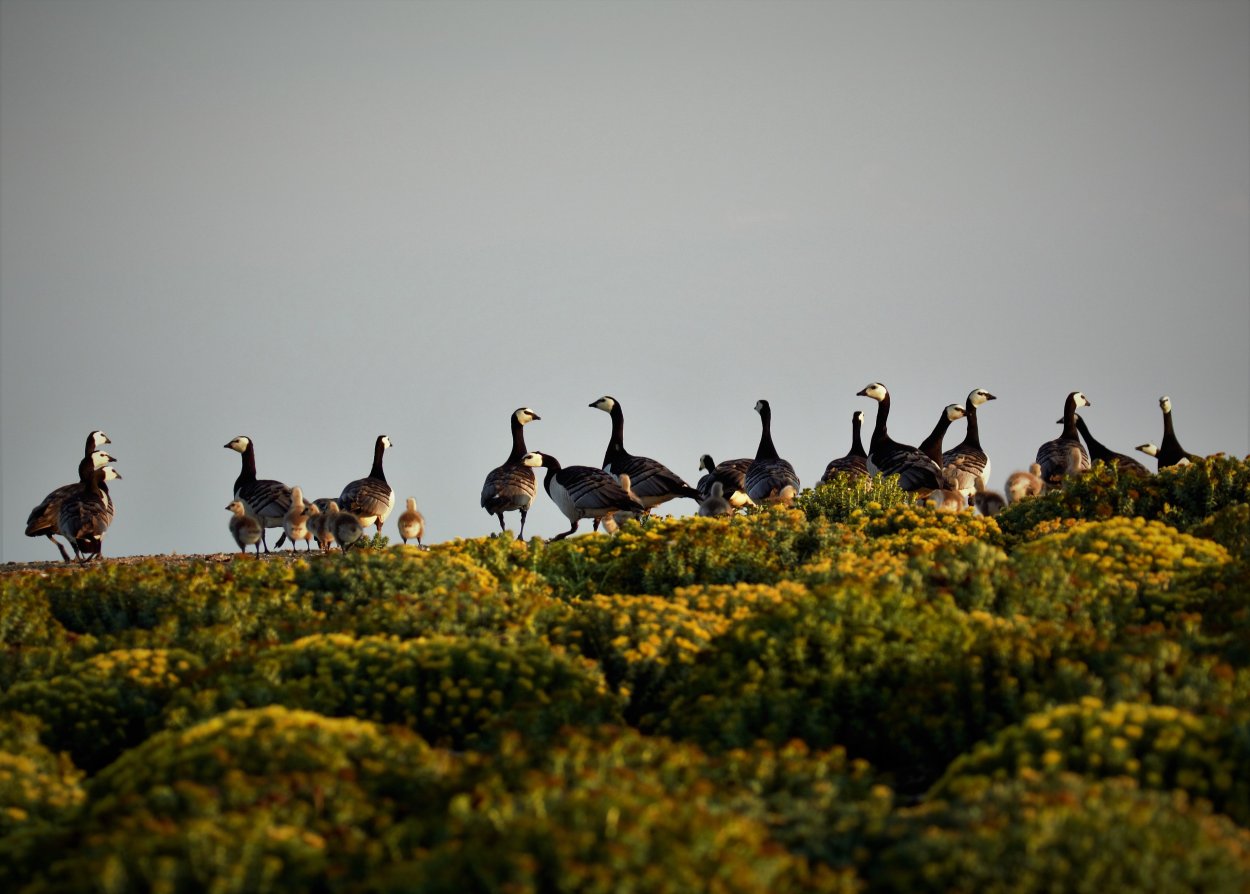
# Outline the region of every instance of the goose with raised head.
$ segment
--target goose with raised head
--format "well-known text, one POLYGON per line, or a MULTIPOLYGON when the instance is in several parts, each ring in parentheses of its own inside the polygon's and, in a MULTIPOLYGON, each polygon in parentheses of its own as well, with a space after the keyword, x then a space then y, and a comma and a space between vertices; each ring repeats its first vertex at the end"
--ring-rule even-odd
POLYGON ((735 510, 752 503, 745 490, 745 477, 753 458, 737 458, 716 463, 708 453, 700 456, 699 469, 707 473, 702 475, 696 485, 701 501, 706 501, 711 495, 712 484, 719 482, 722 488, 722 498, 727 500, 735 510))
MULTIPOLYGON (((264 532, 264 528, 284 528, 285 513, 290 509, 291 492, 289 487, 277 480, 257 478, 254 443, 249 436, 238 436, 223 446, 241 454, 241 471, 234 484, 233 496, 246 504, 249 512, 259 520, 262 526, 261 544, 265 552, 269 552, 264 532)), ((286 540, 285 529, 274 545, 278 549, 286 540)))
MULTIPOLYGON (((70 561, 70 557, 61 542, 56 539, 59 509, 61 501, 80 486, 83 470, 83 462, 87 461, 106 444, 113 443, 101 430, 94 430, 87 435, 82 459, 78 467, 79 480, 57 488, 46 496, 29 514, 24 535, 31 537, 46 536, 58 549, 64 561, 70 561)), ((102 463, 94 468, 102 467, 102 463)))
POLYGON ((373 524, 379 534, 385 521, 392 511, 395 501, 394 491, 387 482, 383 468, 384 451, 394 445, 386 435, 379 435, 375 442, 372 467, 368 476, 353 481, 344 487, 338 499, 340 511, 355 515, 363 529, 373 524))
POLYGON ((287 538, 290 542, 292 551, 296 549, 297 542, 301 541, 305 542, 305 551, 309 551, 311 535, 308 525, 309 517, 309 505, 304 502, 301 488, 295 485, 291 490, 291 506, 284 516, 284 530, 287 538))
POLYGON ((1041 474, 1041 466, 1037 463, 1032 463, 1027 471, 1015 471, 1008 477, 1005 487, 1005 494, 1008 505, 1016 502, 1026 497, 1040 495, 1044 489, 1044 484, 1041 474))
POLYGON ((990 459, 981 446, 979 435, 978 408, 988 401, 996 400, 996 396, 979 387, 968 394, 963 408, 967 426, 964 440, 941 455, 940 464, 944 469, 953 469, 955 474, 955 485, 967 499, 988 487, 991 468, 990 459))
POLYGON ((527 451, 522 427, 532 421, 538 421, 542 419, 529 407, 520 407, 511 414, 510 421, 512 440, 512 448, 505 462, 491 471, 486 477, 481 494, 481 506, 490 514, 497 516, 502 534, 505 530, 504 512, 518 511, 520 515, 520 528, 517 539, 522 540, 527 515, 537 491, 536 479, 533 470, 523 464, 522 460, 527 451))
POLYGON ((684 497, 699 500, 699 492, 661 463, 649 457, 632 455, 626 450, 623 443, 623 413, 619 401, 606 395, 589 404, 589 407, 601 410, 611 416, 611 434, 602 465, 604 471, 617 478, 624 473, 630 476, 635 497, 648 511, 652 508, 674 498, 684 497))
POLYGON ((964 417, 965 411, 963 407, 957 404, 948 404, 943 410, 933 430, 918 446, 918 450, 940 467, 942 463, 942 443, 946 433, 952 423, 957 420, 964 417))
POLYGON ((767 400, 759 399, 754 407, 761 420, 761 433, 756 455, 747 471, 744 483, 748 495, 755 504, 774 504, 789 505, 799 493, 800 481, 791 463, 778 455, 771 434, 771 407, 767 400))
MULTIPOLYGON (((224 508, 232 513, 228 524, 229 530, 242 555, 246 555, 248 546, 255 546, 257 559, 259 559, 261 538, 263 533, 263 527, 258 519, 250 513, 246 504, 242 501, 235 499, 224 508)), ((294 541, 291 548, 294 549, 294 541)))
POLYGON ((647 508, 623 489, 617 479, 605 471, 586 466, 562 467, 556 458, 539 452, 530 452, 522 460, 530 468, 547 468, 543 483, 545 491, 571 524, 569 530, 552 538, 552 542, 561 540, 575 532, 580 521, 585 518, 600 519, 621 510, 642 513, 647 508))
POLYGON ((857 396, 867 397, 878 402, 877 414, 869 446, 868 468, 870 473, 880 472, 886 475, 899 474, 899 485, 904 491, 913 492, 935 490, 940 488, 940 467, 932 459, 915 447, 894 441, 890 436, 887 428, 891 399, 888 389, 880 382, 874 382, 857 392, 857 396))
POLYGON ((1078 414, 1076 418, 1076 427, 1086 446, 1088 454, 1092 461, 1101 461, 1108 465, 1116 465, 1120 473, 1139 476, 1146 476, 1150 474, 1148 469, 1141 463, 1131 457, 1111 450, 1098 441, 1092 436, 1084 419, 1078 414))
POLYGON ((734 511, 732 504, 723 495, 723 484, 719 481, 713 481, 709 489, 709 496, 699 505, 698 515, 704 517, 722 517, 732 515, 734 511))
POLYGON ((1062 419, 1064 428, 1060 436, 1041 445, 1037 451, 1036 462, 1040 467, 1040 476, 1046 488, 1060 487, 1067 476, 1079 474, 1089 470, 1090 466, 1089 455, 1080 441, 1076 425, 1077 408, 1093 406, 1081 391, 1069 392, 1065 400, 1064 411, 1062 419))
POLYGON ((868 466, 868 456, 863 446, 861 433, 864 416, 863 411, 855 410, 852 416, 852 438, 850 450, 845 456, 833 460, 828 463, 820 481, 823 484, 832 482, 839 476, 844 476, 865 478, 869 477, 868 466))
POLYGON ((415 539, 419 547, 423 547, 422 538, 424 534, 425 522, 423 515, 417 508, 417 502, 415 497, 408 497, 406 501, 406 507, 399 517, 397 523, 399 532, 405 546, 409 539, 415 539))
POLYGON ((71 545, 77 558, 83 561, 100 558, 102 553, 102 540, 115 515, 115 508, 106 482, 113 480, 121 480, 121 476, 113 466, 107 466, 97 469, 88 469, 81 465, 80 486, 60 503, 58 515, 58 531, 71 545))
POLYGON ((1180 444, 1174 431, 1172 416, 1172 404, 1169 396, 1165 395, 1159 399, 1159 405, 1163 415, 1164 428, 1162 440, 1159 445, 1157 457, 1159 469, 1188 463, 1201 458, 1196 455, 1187 452, 1180 444))

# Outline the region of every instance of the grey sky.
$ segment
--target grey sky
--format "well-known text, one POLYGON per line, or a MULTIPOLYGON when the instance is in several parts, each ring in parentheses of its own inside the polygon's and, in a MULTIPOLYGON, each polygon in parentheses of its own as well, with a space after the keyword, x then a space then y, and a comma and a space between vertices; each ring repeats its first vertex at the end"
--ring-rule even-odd
MULTIPOLYGON (((1250 452, 1250 6, 1247 2, 924 2, 730 3, 0 2, 0 461, 4 561, 57 557, 49 543, 22 536, 26 514, 53 487, 72 481, 87 431, 105 429, 123 475, 104 555, 228 550, 226 511, 240 459, 221 445, 240 433, 256 440, 259 473, 328 497, 368 471, 375 435, 392 437, 385 468, 399 499, 417 496, 433 542, 498 529, 477 503, 483 476, 509 452, 508 414, 526 404, 544 418, 527 428, 528 443, 570 464, 600 464, 610 420, 586 404, 607 393, 623 404, 628 449, 660 459, 693 484, 699 455, 753 456, 759 433, 756 398, 772 401, 776 444, 808 486, 848 447, 850 413, 876 407, 854 393, 875 379, 892 389, 891 435, 916 444, 946 405, 983 386, 1000 397, 980 414, 996 487, 1053 436, 1066 392, 1081 388, 1094 404, 1084 415, 1096 437, 1122 453, 1162 433, 1157 397, 1171 394, 1180 441, 1192 452, 1250 452)), ((550 537, 568 525, 541 493, 526 532, 550 537)))

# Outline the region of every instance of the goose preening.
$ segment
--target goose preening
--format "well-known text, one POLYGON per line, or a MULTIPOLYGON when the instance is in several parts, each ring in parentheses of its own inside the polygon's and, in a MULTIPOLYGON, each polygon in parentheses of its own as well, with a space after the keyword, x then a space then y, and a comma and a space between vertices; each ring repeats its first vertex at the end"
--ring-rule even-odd
POLYGON ((959 444, 942 454, 940 463, 944 469, 955 469, 955 486, 969 499, 976 493, 984 490, 988 485, 991 468, 990 459, 981 447, 979 436, 978 407, 989 401, 997 399, 994 395, 979 387, 969 393, 963 408, 967 426, 964 439, 959 444))
MULTIPOLYGON (((261 544, 265 552, 269 552, 263 528, 284 528, 285 513, 290 509, 291 494, 290 489, 280 481, 268 479, 257 480, 254 442, 248 436, 238 436, 223 446, 241 453, 241 471, 234 485, 233 496, 245 503, 250 513, 258 519, 262 525, 261 544)), ((275 548, 280 547, 287 537, 284 530, 275 544, 275 548)))
POLYGON ((523 407, 513 411, 510 420, 512 439, 512 448, 505 462, 487 475, 481 493, 481 506, 489 513, 498 517, 501 534, 505 531, 504 512, 520 511, 520 528, 517 539, 522 540, 526 517, 537 491, 536 479, 533 470, 523 464, 522 460, 528 451, 524 442, 523 425, 542 419, 531 408, 523 407))
POLYGON ((1030 464, 1029 471, 1015 471, 1006 480, 1005 493, 1008 505, 1026 497, 1040 495, 1044 489, 1044 484, 1041 474, 1041 466, 1037 463, 1030 464))
POLYGON ((242 501, 237 499, 225 506, 226 510, 232 513, 228 525, 231 534, 242 555, 246 555, 247 547, 255 545, 257 558, 259 558, 263 527, 259 520, 249 512, 247 505, 242 501))
POLYGON ((757 400, 755 407, 761 418, 761 434, 756 455, 747 471, 744 484, 749 498, 757 504, 774 503, 789 505, 798 494, 800 485, 799 479, 791 463, 779 457, 771 435, 771 409, 767 400, 757 400))
POLYGON ((1099 442, 1091 435, 1084 419, 1078 414, 1076 418, 1076 427, 1086 446, 1088 454, 1092 461, 1101 461, 1108 465, 1116 465, 1121 473, 1140 476, 1146 476, 1150 474, 1148 469, 1141 463, 1131 457, 1111 450, 1099 442))
POLYGON ((1163 437, 1158 449, 1157 457, 1159 469, 1188 463, 1200 457, 1185 451, 1180 444, 1174 432, 1172 416, 1172 406, 1170 397, 1165 395, 1159 399, 1159 405, 1162 411, 1164 424, 1163 437))
POLYGON ((868 465, 870 473, 880 472, 887 475, 899 474, 899 484, 902 489, 909 492, 941 489, 940 469, 937 463, 915 447, 894 441, 888 434, 887 423, 891 400, 888 389, 880 382, 873 382, 856 394, 876 400, 879 404, 873 432, 870 440, 868 465))
POLYGON ((120 480, 122 476, 111 465, 96 469, 88 469, 84 463, 81 468, 79 486, 62 500, 58 512, 58 531, 71 545, 77 558, 84 561, 101 558, 103 537, 114 517, 115 507, 109 493, 107 482, 111 480, 120 480))
POLYGON ((547 469, 543 484, 547 494, 571 523, 569 530, 552 538, 553 542, 563 539, 575 532, 581 519, 586 518, 599 519, 622 510, 641 513, 647 508, 639 501, 631 497, 610 473, 587 466, 562 467, 553 456, 533 451, 523 458, 525 465, 532 468, 543 467, 547 469))
POLYGON ((822 484, 831 482, 842 474, 853 478, 859 477, 868 478, 868 456, 862 444, 861 432, 864 415, 863 411, 856 410, 852 416, 852 438, 850 450, 845 456, 833 460, 828 463, 820 481, 822 484))
POLYGON ((943 410, 933 430, 920 444, 917 449, 940 467, 942 466, 942 443, 946 432, 953 422, 964 417, 965 411, 963 407, 957 404, 949 404, 943 410))
POLYGON ((369 475, 351 482, 344 487, 338 499, 340 511, 355 515, 362 528, 375 525, 377 532, 381 532, 383 524, 392 511, 396 496, 386 480, 383 468, 383 454, 392 444, 387 435, 379 435, 375 442, 373 462, 369 475))
POLYGON ((700 478, 696 485, 701 501, 706 501, 711 495, 711 491, 713 483, 721 483, 722 498, 726 499, 735 510, 752 503, 746 492, 745 485, 746 473, 753 461, 753 458, 739 458, 716 463, 708 453, 700 456, 699 469, 705 472, 700 478))
POLYGON ((1062 419, 1064 427, 1060 436, 1041 445, 1037 451, 1036 462, 1040 467, 1040 476, 1047 488, 1060 487, 1067 476, 1082 473, 1090 469, 1090 457, 1079 439, 1075 421, 1077 408, 1092 406, 1088 399, 1078 390, 1067 395, 1062 419))
POLYGON ((330 503, 333 511, 330 515, 330 527, 333 538, 338 542, 341 551, 345 553, 364 537, 364 528, 359 517, 350 511, 339 508, 336 503, 330 503))
POLYGON ((423 515, 417 508, 415 497, 408 497, 406 501, 406 508, 399 517, 397 523, 399 532, 405 546, 409 539, 416 539, 418 546, 423 548, 422 539, 424 533, 425 521, 423 515))
MULTIPOLYGON (((81 486, 85 473, 89 473, 104 467, 116 459, 102 450, 92 450, 80 461, 78 469, 79 481, 74 483, 61 486, 50 493, 29 513, 24 535, 31 537, 45 536, 57 547, 64 561, 71 560, 63 545, 54 535, 59 533, 58 520, 61 503, 81 486)), ((89 436, 88 445, 92 442, 89 436)))
POLYGON ((311 535, 308 525, 310 516, 309 512, 310 506, 304 502, 301 488, 297 486, 291 488, 291 505, 284 517, 284 530, 287 538, 290 542, 292 551, 296 549, 296 543, 302 540, 305 544, 305 551, 309 551, 311 535))
POLYGON ((732 515, 735 509, 728 500, 723 497, 723 484, 719 481, 713 481, 710 486, 708 497, 699 505, 698 515, 704 517, 720 517, 732 515))
POLYGON ((604 471, 617 478, 623 474, 629 474, 635 498, 648 510, 673 498, 686 497, 699 501, 699 492, 661 463, 648 457, 631 455, 623 446, 623 413, 619 402, 611 396, 604 396, 589 404, 590 408, 600 409, 611 416, 611 434, 602 465, 604 471))

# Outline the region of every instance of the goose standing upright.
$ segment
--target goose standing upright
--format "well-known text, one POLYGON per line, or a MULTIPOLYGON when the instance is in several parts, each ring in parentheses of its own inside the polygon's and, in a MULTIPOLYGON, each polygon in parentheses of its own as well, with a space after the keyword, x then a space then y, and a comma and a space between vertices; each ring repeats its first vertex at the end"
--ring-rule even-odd
POLYGON ((363 529, 372 524, 380 532, 395 503, 395 496, 385 477, 383 466, 384 451, 393 445, 387 435, 379 435, 375 442, 373 462, 369 475, 351 482, 344 487, 338 500, 340 511, 354 515, 363 529))
POLYGON ((522 427, 532 421, 538 421, 542 418, 528 407, 521 407, 514 411, 510 419, 512 439, 512 449, 504 463, 490 472, 485 479, 481 494, 481 505, 488 513, 498 516, 501 534, 505 531, 504 512, 520 511, 520 528, 517 539, 522 540, 527 515, 537 491, 536 479, 533 470, 521 463, 527 451, 522 427))
MULTIPOLYGON (((232 513, 228 526, 231 534, 242 555, 246 555, 248 546, 255 546, 258 560, 260 553, 260 543, 263 533, 263 527, 258 519, 248 511, 246 504, 242 501, 235 499, 224 508, 232 513)), ((291 547, 294 549, 294 540, 291 547)))
POLYGON ((648 510, 673 498, 686 497, 698 501, 700 497, 698 492, 660 462, 645 456, 635 456, 626 451, 623 444, 623 413, 619 402, 611 396, 603 396, 588 405, 610 415, 612 422, 611 434, 602 465, 603 470, 618 479, 621 474, 628 474, 631 480, 634 496, 648 510))
POLYGON ((617 511, 645 512, 646 507, 636 499, 631 498, 611 474, 588 466, 575 466, 563 467, 553 456, 532 451, 523 458, 525 465, 532 468, 545 467, 544 488, 552 500, 571 523, 569 530, 552 538, 552 542, 561 540, 575 532, 582 518, 600 519, 617 511))
MULTIPOLYGON (((291 490, 280 481, 269 479, 257 479, 254 443, 250 437, 238 436, 223 446, 241 453, 241 471, 235 482, 233 493, 236 499, 243 501, 252 515, 258 519, 262 526, 261 545, 269 552, 263 528, 284 528, 284 520, 291 503, 291 490)), ((278 549, 285 541, 286 535, 284 530, 274 546, 278 549)))
POLYGON ((930 434, 918 445, 918 449, 941 468, 942 462, 942 443, 946 433, 952 423, 957 420, 964 417, 965 411, 963 407, 957 404, 949 404, 943 409, 942 413, 930 434))
POLYGON ((708 496, 699 506, 698 515, 702 517, 720 517, 732 515, 735 508, 723 497, 723 484, 719 481, 712 481, 708 496))
POLYGON ((301 488, 296 486, 291 488, 291 505, 284 517, 284 530, 287 538, 291 544, 292 551, 296 550, 297 542, 303 541, 307 552, 310 548, 309 541, 311 537, 308 526, 309 517, 308 506, 304 501, 301 488))
POLYGON ((1059 437, 1041 445, 1037 451, 1036 462, 1040 467, 1040 477, 1047 488, 1059 487, 1068 475, 1079 474, 1089 470, 1090 466, 1089 456, 1079 439, 1075 420, 1078 407, 1093 406, 1081 391, 1069 392, 1065 402, 1063 420, 1064 429, 1059 437))
POLYGON ((868 455, 862 444, 861 432, 864 415, 863 411, 855 410, 852 416, 852 440, 849 452, 844 456, 833 460, 828 463, 820 481, 821 485, 835 480, 838 476, 843 475, 853 478, 868 478, 868 455))
POLYGON ((894 441, 888 434, 887 424, 891 403, 890 395, 887 388, 879 382, 872 382, 856 395, 876 400, 879 404, 873 432, 870 440, 868 465, 870 473, 880 472, 887 475, 899 474, 899 486, 907 492, 929 491, 941 488, 939 465, 915 447, 894 441))
POLYGON ((761 417, 761 433, 756 455, 747 471, 744 484, 748 495, 752 501, 758 504, 769 503, 790 504, 799 493, 800 481, 791 463, 779 457, 771 435, 771 410, 768 400, 759 399, 754 407, 761 417))
POLYGON ((409 539, 415 539, 419 547, 424 548, 422 538, 424 533, 425 521, 423 515, 417 508, 415 497, 408 497, 406 501, 406 507, 399 517, 397 523, 399 532, 405 546, 409 539))
POLYGON ((102 556, 102 540, 115 515, 115 508, 106 483, 111 480, 120 480, 122 476, 111 465, 96 469, 88 469, 84 464, 80 478, 80 486, 60 503, 58 515, 58 530, 71 544, 78 559, 85 561, 102 556))
POLYGON ((706 501, 711 495, 713 484, 719 482, 722 488, 722 499, 727 499, 733 509, 737 509, 752 503, 745 489, 745 477, 753 458, 739 458, 716 463, 708 453, 700 456, 699 469, 707 473, 702 475, 696 485, 701 501, 706 501))
POLYGON ((953 469, 955 486, 967 499, 988 487, 991 468, 990 459, 981 447, 979 436, 978 407, 991 400, 995 400, 996 396, 981 388, 971 390, 966 399, 964 413, 967 423, 965 438, 959 444, 942 454, 940 464, 945 469, 953 469))
POLYGON ((1200 458, 1186 451, 1180 444, 1174 432, 1172 416, 1172 404, 1169 396, 1165 395, 1159 399, 1159 405, 1162 411, 1164 424, 1163 437, 1158 449, 1158 469, 1184 464, 1200 458))
POLYGON ((46 496, 28 515, 25 535, 29 537, 46 536, 58 549, 64 561, 70 561, 70 557, 61 543, 54 535, 58 533, 58 516, 61 502, 80 487, 83 473, 83 463, 92 462, 92 470, 100 468, 114 460, 110 457, 102 463, 95 464, 94 454, 98 453, 103 445, 112 443, 108 436, 98 430, 92 430, 86 439, 83 457, 78 468, 79 480, 57 488, 46 496))
POLYGON ((1145 466, 1131 457, 1111 450, 1098 441, 1091 435, 1084 419, 1078 414, 1076 418, 1076 426, 1087 447, 1087 451, 1092 461, 1101 461, 1108 465, 1116 465, 1120 473, 1139 476, 1146 476, 1150 474, 1145 466))

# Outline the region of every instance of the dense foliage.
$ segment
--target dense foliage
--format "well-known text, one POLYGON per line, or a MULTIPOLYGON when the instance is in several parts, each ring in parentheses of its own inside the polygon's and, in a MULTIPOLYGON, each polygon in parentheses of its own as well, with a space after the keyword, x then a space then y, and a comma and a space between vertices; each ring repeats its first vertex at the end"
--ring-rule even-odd
POLYGON ((377 544, 348 556, 167 566, 154 562, 8 574, 0 579, 0 886, 2 891, 618 892, 1169 891, 1244 892, 1250 873, 1250 463, 1219 457, 1141 480, 1100 465, 1062 490, 1019 502, 994 519, 918 505, 891 480, 841 481, 802 493, 795 506, 721 519, 655 519, 551 544, 490 536, 420 549, 377 544))

